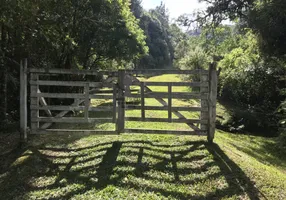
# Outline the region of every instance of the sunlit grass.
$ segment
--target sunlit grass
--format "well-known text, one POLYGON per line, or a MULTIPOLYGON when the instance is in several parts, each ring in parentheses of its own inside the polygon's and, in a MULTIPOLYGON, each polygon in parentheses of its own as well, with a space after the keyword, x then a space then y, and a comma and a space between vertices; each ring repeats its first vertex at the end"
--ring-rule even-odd
MULTIPOLYGON (((206 137, 190 136, 124 134, 108 136, 101 136, 97 135, 83 136, 74 134, 68 135, 37 135, 31 138, 26 147, 7 156, 0 165, 0 199, 115 199, 143 199, 229 199, 286 199, 286 158, 276 156, 275 151, 272 147, 274 143, 274 139, 235 134, 217 131, 215 137, 215 144, 211 145, 206 142, 206 137)), ((126 127, 131 128, 161 129, 168 130, 184 130, 189 128, 186 124, 179 124, 143 122, 126 122, 126 127)), ((107 130, 116 128, 112 123, 86 125, 76 124, 67 127, 78 129, 100 129, 107 130)), ((180 81, 180 77, 166 75, 150 78, 145 81, 180 81)), ((166 118, 168 113, 164 111, 146 111, 146 117, 166 118)), ((183 106, 197 106, 200 102, 175 100, 176 105, 183 106)), ((141 117, 141 111, 130 110, 126 112, 126 116, 141 117)), ((181 112, 188 118, 199 118, 199 112, 181 112)), ((112 113, 92 113, 92 117, 110 117, 112 113)), ((147 99, 146 104, 153 106, 162 106, 154 99, 147 99)), ((112 102, 100 101, 92 101, 93 106, 108 105, 112 102)), ((225 108, 219 107, 218 112, 228 112, 225 108)), ((181 87, 180 92, 190 90, 187 88, 181 87)), ((163 87, 155 89, 161 91, 165 90, 163 87)), ((65 128, 68 126, 61 126, 58 128, 65 128)))
MULTIPOLYGON (((135 199, 256 199, 266 197, 270 199, 285 199, 286 184, 285 186, 286 175, 274 166, 259 162, 255 157, 237 148, 242 141, 236 141, 233 136, 229 137, 228 133, 217 132, 215 140, 219 146, 206 144, 205 139, 195 136, 149 135, 135 135, 125 134, 118 136, 93 136, 83 137, 75 135, 63 136, 44 135, 33 138, 29 143, 28 149, 19 156, 21 163, 18 158, 7 168, 5 173, 0 175, 0 187, 1 199, 135 199)), ((245 135, 237 135, 239 140, 243 140, 244 145, 257 151, 262 156, 266 156, 264 152, 259 150, 265 142, 253 136, 251 143, 245 135), (262 143, 258 146, 253 144, 262 143)))

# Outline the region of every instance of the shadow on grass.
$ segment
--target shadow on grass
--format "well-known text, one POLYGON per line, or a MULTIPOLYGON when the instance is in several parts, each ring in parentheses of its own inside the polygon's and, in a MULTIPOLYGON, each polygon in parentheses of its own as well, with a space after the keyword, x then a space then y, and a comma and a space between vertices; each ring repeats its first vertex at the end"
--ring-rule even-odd
POLYGON ((135 196, 144 193, 156 195, 162 198, 189 199, 220 199, 226 197, 243 197, 247 196, 251 199, 258 199, 260 194, 254 185, 241 169, 231 160, 227 156, 216 143, 211 145, 202 141, 190 142, 172 145, 159 143, 156 141, 134 140, 125 141, 117 140, 80 148, 50 148, 43 146, 29 148, 23 156, 28 156, 25 160, 15 165, 10 166, 9 170, 4 174, 0 175, 0 188, 1 198, 6 199, 21 198, 28 199, 32 198, 67 199, 75 197, 93 195, 90 197, 96 197, 96 193, 106 192, 109 199, 116 199, 128 198, 127 196, 121 197, 105 189, 111 186, 120 190, 126 190, 135 196))
POLYGON ((223 134, 227 134, 228 136, 228 145, 232 146, 233 147, 239 151, 243 152, 254 158, 260 162, 266 164, 270 164, 275 166, 285 171, 286 169, 286 158, 285 156, 286 152, 281 151, 281 149, 277 148, 276 143, 277 141, 273 138, 265 138, 261 137, 249 136, 234 134, 226 133, 222 131, 217 131, 223 134))

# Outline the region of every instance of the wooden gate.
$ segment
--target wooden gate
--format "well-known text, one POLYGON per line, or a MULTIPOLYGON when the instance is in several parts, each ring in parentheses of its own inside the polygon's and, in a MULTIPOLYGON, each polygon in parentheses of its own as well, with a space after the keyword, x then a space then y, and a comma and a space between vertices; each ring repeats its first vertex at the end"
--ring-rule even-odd
POLYGON ((120 70, 117 72, 110 72, 86 70, 41 69, 27 69, 26 61, 21 67, 21 104, 21 131, 25 140, 27 136, 27 76, 30 75, 30 133, 34 134, 55 132, 58 133, 71 133, 73 132, 103 134, 138 133, 170 134, 185 135, 203 135, 208 136, 208 140, 212 141, 214 137, 215 127, 217 84, 217 73, 214 65, 210 65, 209 70, 120 70), (190 131, 153 130, 145 129, 129 129, 125 127, 125 122, 132 121, 178 123, 186 123, 192 130, 190 131), (136 77, 140 74, 144 76, 149 75, 175 74, 186 75, 195 75, 199 81, 195 82, 144 82, 136 77), (90 129, 86 130, 81 128, 79 124, 98 123, 114 123, 115 129, 106 131, 90 129), (179 107, 173 106, 173 99, 197 99, 201 106, 191 107, 179 107), (146 117, 146 111, 164 111, 168 112, 168 118, 150 118, 146 117), (181 113, 182 111, 195 112, 200 112, 200 119, 188 119, 181 113), (174 92, 173 87, 187 87, 200 88, 191 92, 174 92), (60 129, 55 125, 59 123, 70 124, 77 124, 78 129, 60 129), (125 112, 129 110, 141 110, 141 117, 126 117, 125 112), (111 112, 113 117, 99 118, 90 114, 94 112, 111 112), (145 106, 145 100, 149 98, 154 98, 162 106, 145 106), (126 97, 140 99, 140 105, 130 105, 126 104, 126 97), (149 88, 154 86, 166 87, 167 92, 156 92, 149 88), (93 101, 101 101, 99 100, 110 102, 104 106, 93 105, 93 101), (139 87, 141 89, 136 93, 132 93, 131 86, 139 87), (60 92, 51 92, 54 88, 66 88, 68 89, 55 90, 60 92), (57 99, 52 102, 48 99, 57 99), (173 114, 177 118, 172 118, 173 114), (67 77, 71 77, 69 81, 67 77))

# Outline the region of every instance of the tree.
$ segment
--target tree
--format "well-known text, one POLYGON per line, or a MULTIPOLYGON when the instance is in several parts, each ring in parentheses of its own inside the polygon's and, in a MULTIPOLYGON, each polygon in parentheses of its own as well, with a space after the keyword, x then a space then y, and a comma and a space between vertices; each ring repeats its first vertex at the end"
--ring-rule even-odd
POLYGON ((31 0, 21 1, 2 0, 0 7, 0 86, 1 91, 0 104, 0 120, 5 120, 7 117, 8 110, 16 109, 15 106, 8 108, 7 101, 16 101, 13 105, 17 106, 17 87, 8 91, 9 84, 13 83, 18 84, 17 80, 19 68, 19 60, 25 57, 29 57, 29 66, 37 67, 78 68, 85 68, 85 69, 106 67, 108 62, 112 61, 117 63, 130 62, 141 57, 149 51, 146 45, 144 32, 140 29, 138 20, 134 16, 130 9, 130 5, 129 0, 71 0, 51 1, 41 0, 35 1, 31 0))
POLYGON ((144 11, 141 7, 135 9, 136 5, 138 5, 139 1, 133 0, 132 3, 133 13, 137 16, 140 21, 140 25, 141 29, 143 29, 146 36, 146 42, 149 49, 149 54, 145 56, 136 63, 136 66, 142 68, 164 68, 172 66, 174 57, 174 43, 171 32, 171 28, 169 22, 168 10, 166 9, 164 3, 154 9, 148 11, 144 11))
MULTIPOLYGON (((236 20, 238 19, 245 22, 247 27, 252 29, 259 37, 259 42, 260 50, 267 56, 276 56, 280 58, 284 59, 286 54, 285 46, 286 42, 286 27, 285 23, 286 19, 286 5, 284 0, 269 0, 265 1, 255 0, 230 0, 226 1, 220 0, 200 0, 208 3, 208 9, 204 12, 199 12, 196 20, 205 25, 209 23, 216 27, 224 20, 236 20)), ((189 23, 193 22, 193 20, 188 20, 189 23)))

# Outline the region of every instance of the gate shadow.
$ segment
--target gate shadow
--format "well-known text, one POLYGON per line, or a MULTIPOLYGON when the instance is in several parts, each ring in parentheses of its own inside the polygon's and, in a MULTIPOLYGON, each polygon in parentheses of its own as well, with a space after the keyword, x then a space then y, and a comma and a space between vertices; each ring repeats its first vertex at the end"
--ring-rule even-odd
POLYGON ((36 147, 30 148, 27 154, 21 156, 29 156, 22 163, 12 166, 4 176, 0 176, 0 192, 3 199, 21 198, 22 197, 28 198, 34 195, 42 195, 46 198, 59 199, 68 199, 78 195, 87 195, 92 192, 94 196, 98 192, 102 191, 109 186, 113 186, 123 190, 133 189, 139 193, 146 192, 151 192, 165 198, 171 197, 177 199, 220 199, 226 197, 243 197, 247 196, 250 199, 258 199, 261 195, 254 185, 251 181, 235 162, 232 161, 220 148, 217 144, 209 144, 203 141, 191 142, 174 145, 168 145, 155 142, 140 140, 131 140, 129 141, 117 141, 102 143, 86 147, 73 149, 69 148, 58 148, 36 147), (196 193, 191 190, 198 190, 196 193))

